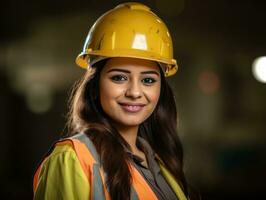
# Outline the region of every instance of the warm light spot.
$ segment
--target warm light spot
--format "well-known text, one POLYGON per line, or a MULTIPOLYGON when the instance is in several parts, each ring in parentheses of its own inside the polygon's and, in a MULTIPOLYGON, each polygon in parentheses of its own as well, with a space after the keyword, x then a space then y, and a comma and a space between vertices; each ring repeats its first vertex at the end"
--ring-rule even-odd
POLYGON ((254 60, 252 67, 252 71, 255 78, 255 79, 259 81, 259 82, 266 83, 266 56, 262 56, 264 57, 259 57, 254 60))
POLYGON ((201 91, 206 94, 212 94, 218 90, 220 86, 220 82, 219 78, 216 73, 212 71, 207 70, 202 72, 201 72, 198 79, 198 84, 201 91))

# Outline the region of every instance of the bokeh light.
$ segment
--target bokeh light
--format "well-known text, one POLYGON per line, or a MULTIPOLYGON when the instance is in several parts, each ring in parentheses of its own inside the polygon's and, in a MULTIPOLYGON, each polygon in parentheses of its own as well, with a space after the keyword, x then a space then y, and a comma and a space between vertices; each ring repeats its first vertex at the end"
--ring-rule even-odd
POLYGON ((220 81, 218 75, 214 72, 209 70, 205 70, 200 73, 198 79, 198 85, 200 89, 203 93, 208 95, 211 94, 215 93, 219 88, 220 86, 220 81))
POLYGON ((47 112, 52 106, 52 93, 51 89, 44 84, 34 84, 28 88, 26 95, 26 102, 29 109, 33 112, 39 114, 47 112))
POLYGON ((259 57, 254 60, 252 67, 252 71, 254 76, 257 81, 264 83, 266 83, 266 56, 262 56, 264 57, 259 57))

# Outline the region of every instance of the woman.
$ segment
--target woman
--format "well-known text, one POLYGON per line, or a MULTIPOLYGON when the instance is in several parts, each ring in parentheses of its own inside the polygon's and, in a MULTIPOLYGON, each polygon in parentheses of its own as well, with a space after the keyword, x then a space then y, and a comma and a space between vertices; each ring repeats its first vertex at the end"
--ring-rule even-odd
POLYGON ((173 58, 172 40, 165 24, 145 5, 138 3, 124 3, 109 11, 99 18, 92 27, 86 40, 83 51, 77 58, 76 64, 87 69, 84 76, 74 89, 72 98, 68 124, 70 129, 70 136, 56 142, 53 148, 36 171, 34 179, 34 199, 100 199, 125 200, 134 199, 157 200, 188 199, 188 189, 183 170, 183 153, 176 126, 177 119, 175 103, 173 92, 166 81, 165 76, 173 75, 177 70, 176 62, 173 58))

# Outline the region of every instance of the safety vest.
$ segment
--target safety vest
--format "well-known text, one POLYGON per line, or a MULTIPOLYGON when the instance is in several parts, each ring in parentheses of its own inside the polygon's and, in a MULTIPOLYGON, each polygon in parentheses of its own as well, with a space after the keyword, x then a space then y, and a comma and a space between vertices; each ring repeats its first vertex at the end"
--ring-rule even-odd
MULTIPOLYGON (((80 133, 71 137, 63 139, 57 142, 56 142, 54 146, 66 145, 71 145, 75 152, 77 156, 81 166, 88 180, 90 187, 90 200, 110 200, 110 196, 108 190, 106 186, 106 175, 100 164, 99 156, 93 143, 84 133, 80 133)), ((134 166, 133 164, 129 163, 129 167, 131 174, 132 178, 131 195, 131 200, 158 200, 155 194, 144 178, 134 166)), ((166 168, 160 158, 157 155, 156 158, 158 159, 160 168, 163 175, 175 193, 179 200, 187 200, 182 190, 179 185, 174 178, 166 168)), ((39 176, 42 169, 43 164, 49 156, 49 154, 42 162, 35 173, 33 183, 33 188, 35 194, 38 186, 39 176)))

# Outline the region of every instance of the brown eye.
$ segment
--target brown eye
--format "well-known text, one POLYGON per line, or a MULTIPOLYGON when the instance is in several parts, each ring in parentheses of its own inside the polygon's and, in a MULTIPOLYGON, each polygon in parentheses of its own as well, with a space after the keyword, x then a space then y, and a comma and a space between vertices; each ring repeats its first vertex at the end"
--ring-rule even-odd
POLYGON ((153 78, 145 78, 141 81, 145 84, 150 85, 156 82, 157 81, 153 78))
POLYGON ((120 82, 128 80, 127 79, 127 77, 122 75, 115 75, 111 77, 111 81, 112 80, 116 82, 120 82))

